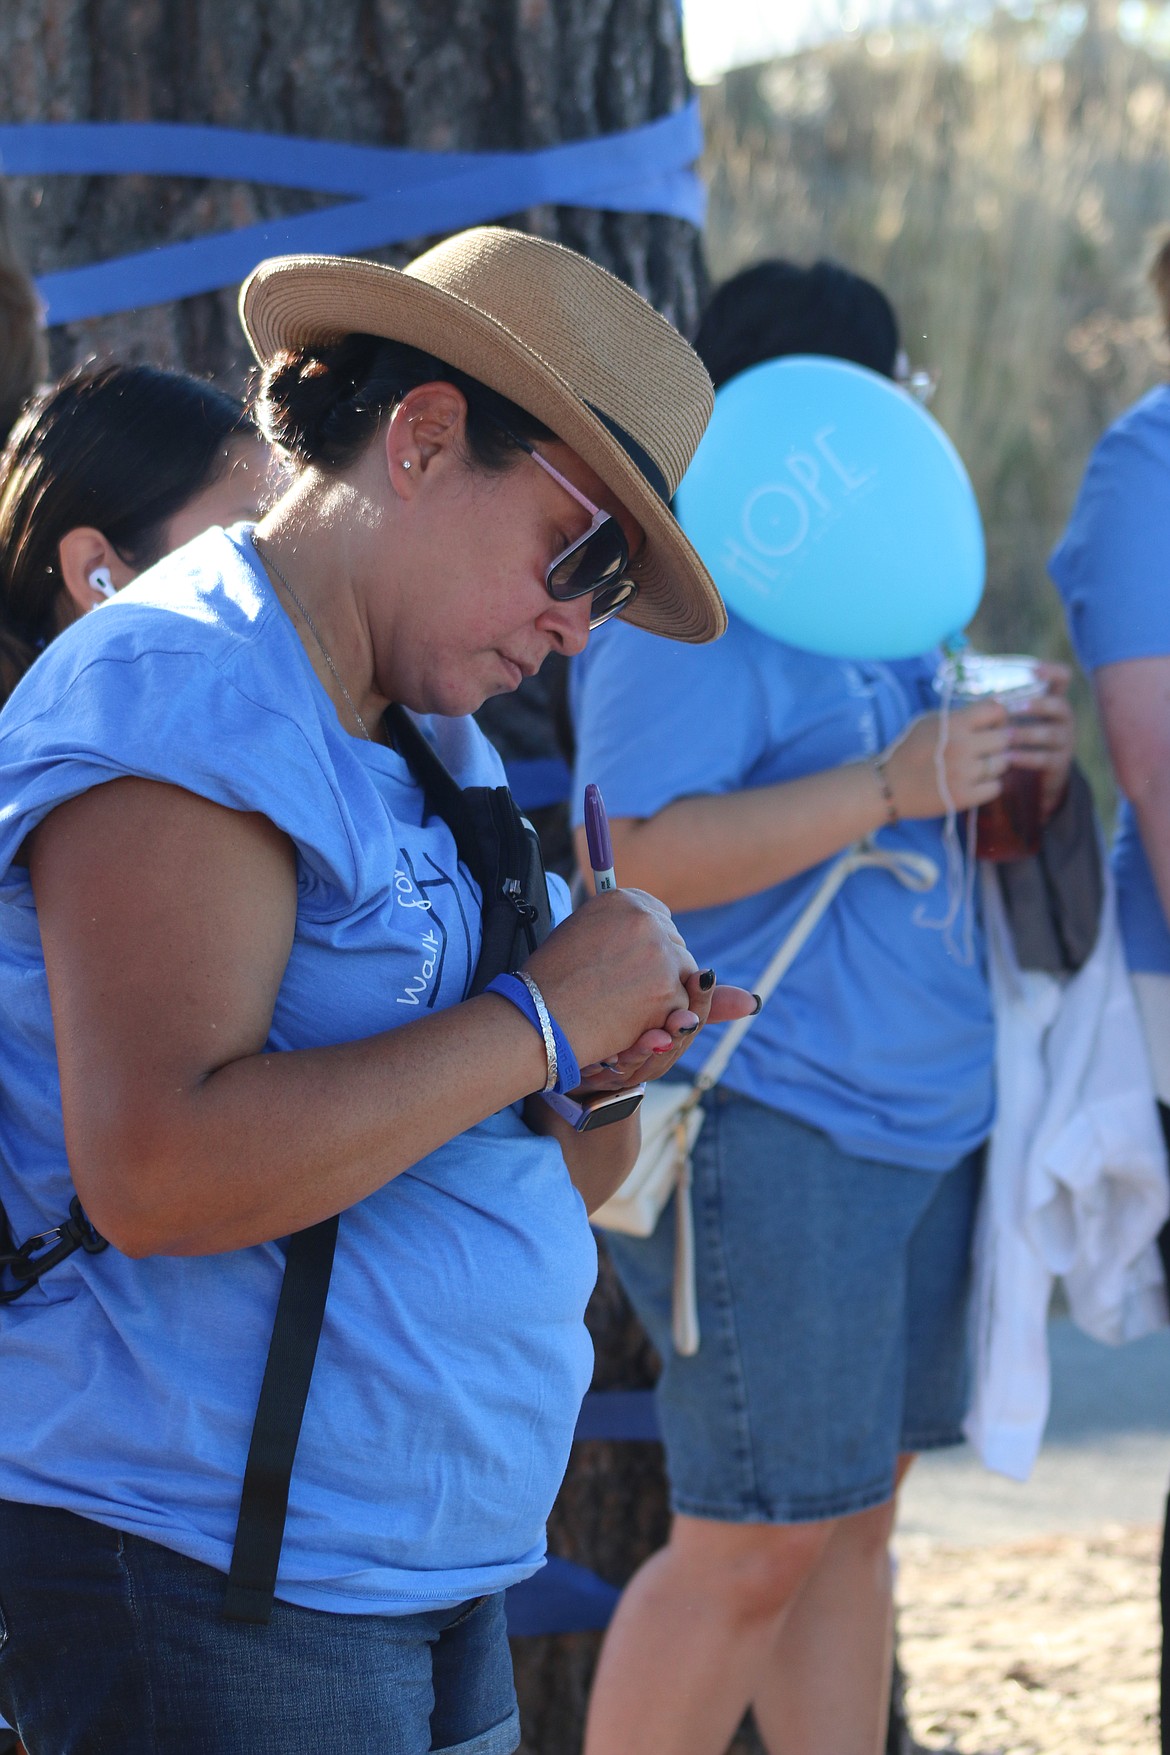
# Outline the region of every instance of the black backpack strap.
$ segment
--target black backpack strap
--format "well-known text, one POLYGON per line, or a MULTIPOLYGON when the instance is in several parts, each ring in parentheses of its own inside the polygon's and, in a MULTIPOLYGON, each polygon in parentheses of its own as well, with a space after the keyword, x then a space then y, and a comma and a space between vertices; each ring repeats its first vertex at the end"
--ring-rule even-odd
POLYGON ((291 1476, 324 1316, 338 1229, 336 1216, 294 1234, 288 1241, 285 1269, 251 1438, 223 1612, 226 1619, 266 1624, 270 1618, 285 1524, 291 1476))
MULTIPOLYGON (((337 1216, 291 1236, 248 1455, 223 1613, 226 1619, 264 1624, 270 1619, 286 1517, 291 1477, 325 1311, 338 1229, 337 1216)), ((505 787, 462 789, 404 708, 394 704, 384 716, 388 734, 423 791, 428 808, 449 825, 459 855, 482 891, 484 928, 480 958, 469 991, 479 993, 494 976, 512 968, 544 937, 551 925, 546 881, 536 836, 524 823, 505 787)))
POLYGON ((70 1202, 68 1217, 60 1223, 16 1246, 5 1210, 0 1202, 0 1306, 12 1303, 27 1293, 43 1275, 80 1248, 89 1254, 99 1254, 108 1247, 107 1241, 96 1232, 83 1211, 78 1197, 74 1195, 70 1202))
POLYGON ((452 833, 459 856, 484 891, 487 878, 485 852, 469 809, 466 794, 405 708, 396 703, 385 710, 383 722, 393 746, 406 762, 411 774, 421 788, 430 811, 442 818, 452 833))
POLYGON ((496 976, 519 967, 551 931, 552 922, 546 875, 538 835, 520 813, 507 786, 461 788, 407 711, 396 703, 384 713, 384 724, 392 744, 405 759, 431 813, 441 817, 451 830, 459 857, 479 885, 482 899, 482 930, 480 954, 466 993, 470 997, 481 994, 496 976))

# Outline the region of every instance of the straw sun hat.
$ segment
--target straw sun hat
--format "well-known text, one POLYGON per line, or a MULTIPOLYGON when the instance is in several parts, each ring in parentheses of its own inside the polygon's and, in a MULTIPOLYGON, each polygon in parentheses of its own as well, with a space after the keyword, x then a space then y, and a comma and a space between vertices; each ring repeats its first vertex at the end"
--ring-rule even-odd
POLYGON ((644 528, 645 542, 630 570, 640 589, 625 619, 654 632, 695 644, 718 637, 727 621, 715 584, 673 517, 669 505, 710 417, 714 395, 700 359, 670 324, 630 288, 582 255, 553 243, 496 226, 456 233, 400 270, 347 257, 291 256, 263 261, 244 284, 240 298, 241 321, 258 362, 267 363, 281 350, 309 346, 359 331, 413 345, 478 379, 544 422, 590 466, 644 528))

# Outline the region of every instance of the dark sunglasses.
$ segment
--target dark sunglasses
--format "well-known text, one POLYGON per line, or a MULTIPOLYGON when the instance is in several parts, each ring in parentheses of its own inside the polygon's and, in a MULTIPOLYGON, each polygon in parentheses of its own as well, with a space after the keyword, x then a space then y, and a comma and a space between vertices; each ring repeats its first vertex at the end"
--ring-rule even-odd
POLYGON ((545 574, 546 588, 553 599, 564 603, 591 594, 590 629, 596 628, 629 605, 637 595, 637 582, 624 575, 629 562, 628 544, 619 522, 609 513, 598 507, 531 445, 506 429, 507 435, 591 515, 590 529, 555 557, 545 574))

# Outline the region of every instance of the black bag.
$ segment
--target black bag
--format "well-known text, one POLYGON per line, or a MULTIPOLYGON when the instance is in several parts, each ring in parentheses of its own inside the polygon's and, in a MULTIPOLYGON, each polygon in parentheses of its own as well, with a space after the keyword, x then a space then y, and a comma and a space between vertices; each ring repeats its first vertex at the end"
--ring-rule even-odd
MULTIPOLYGON (((293 1466, 323 1320, 338 1230, 337 1215, 289 1238, 285 1270, 251 1440, 223 1612, 227 1619, 266 1624, 271 1615, 293 1466)), ((427 813, 441 817, 451 829, 460 858, 482 889, 482 949, 466 997, 479 995, 497 975, 518 968, 551 931, 551 910, 539 841, 505 787, 461 789, 406 711, 393 705, 383 718, 388 734, 423 790, 427 813)))

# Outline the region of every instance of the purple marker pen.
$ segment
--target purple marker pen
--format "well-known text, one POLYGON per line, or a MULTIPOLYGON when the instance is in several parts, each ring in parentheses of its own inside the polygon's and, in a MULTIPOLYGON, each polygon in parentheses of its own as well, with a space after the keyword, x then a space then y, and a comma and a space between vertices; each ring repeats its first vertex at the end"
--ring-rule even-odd
POLYGON ((598 785, 591 783, 586 786, 584 801, 584 817, 588 847, 596 894, 617 889, 611 840, 605 808, 598 785))
MULTIPOLYGON (((578 1132, 592 1130, 627 1118, 636 1113, 643 1099, 645 1085, 640 1084, 617 1091, 590 1094, 581 1100, 554 1092, 542 1092, 544 1101, 578 1132)), ((597 892, 617 890, 611 840, 604 804, 598 787, 590 782, 585 789, 584 812, 589 856, 597 892)))

